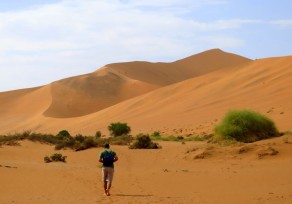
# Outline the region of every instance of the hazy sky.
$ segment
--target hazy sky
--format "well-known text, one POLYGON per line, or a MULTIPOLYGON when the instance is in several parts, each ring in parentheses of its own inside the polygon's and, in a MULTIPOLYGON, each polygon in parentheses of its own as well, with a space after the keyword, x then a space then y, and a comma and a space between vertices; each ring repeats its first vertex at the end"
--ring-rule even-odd
POLYGON ((259 0, 255 1, 247 0, 0 0, 0 92, 4 91, 44 85, 63 78, 92 72, 108 63, 130 61, 157 61, 170 62, 213 48, 217 48, 254 59, 275 56, 292 55, 292 0, 259 0))

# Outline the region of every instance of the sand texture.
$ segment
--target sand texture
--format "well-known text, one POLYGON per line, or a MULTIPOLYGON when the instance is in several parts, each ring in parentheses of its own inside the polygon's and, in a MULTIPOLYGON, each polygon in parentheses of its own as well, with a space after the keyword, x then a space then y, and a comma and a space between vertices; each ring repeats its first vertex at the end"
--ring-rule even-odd
POLYGON ((115 166, 115 175, 110 197, 103 196, 100 167, 97 161, 98 154, 102 149, 98 148, 77 152, 69 150, 57 151, 67 156, 67 163, 44 163, 43 158, 56 152, 51 146, 25 141, 19 146, 3 146, 0 150, 0 165, 1 192, 0 203, 5 204, 11 203, 24 204, 45 204, 54 203, 58 204, 97 203, 208 203, 280 203, 287 204, 292 202, 292 194, 291 190, 292 184, 292 145, 289 140, 292 142, 292 136, 286 136, 289 142, 284 142, 283 137, 268 140, 251 144, 228 147, 224 147, 204 142, 189 142, 184 145, 178 142, 160 142, 163 148, 158 150, 131 150, 124 146, 113 146, 120 159, 115 166), (271 149, 278 151, 276 155, 271 153, 271 149))

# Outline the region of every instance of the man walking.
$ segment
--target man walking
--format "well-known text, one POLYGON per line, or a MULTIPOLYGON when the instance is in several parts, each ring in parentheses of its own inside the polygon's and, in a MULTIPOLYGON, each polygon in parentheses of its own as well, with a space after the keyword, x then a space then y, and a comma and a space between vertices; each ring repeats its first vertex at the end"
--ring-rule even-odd
POLYGON ((118 161, 118 158, 116 153, 110 149, 110 145, 109 144, 105 144, 104 148, 106 149, 100 153, 99 162, 103 163, 102 170, 102 180, 103 182, 105 195, 110 196, 110 190, 112 183, 114 172, 114 162, 118 161))

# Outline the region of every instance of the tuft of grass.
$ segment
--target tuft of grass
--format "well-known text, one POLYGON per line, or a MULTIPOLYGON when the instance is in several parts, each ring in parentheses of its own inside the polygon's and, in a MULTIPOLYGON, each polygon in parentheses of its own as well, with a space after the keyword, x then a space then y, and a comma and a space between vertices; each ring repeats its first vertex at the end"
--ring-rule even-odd
POLYGON ((292 135, 292 131, 286 131, 281 134, 285 135, 292 135))
POLYGON ((251 110, 232 110, 227 113, 221 122, 215 127, 214 131, 218 139, 227 140, 233 139, 237 141, 244 142, 252 142, 272 137, 279 136, 280 134, 272 120, 261 114, 251 110))

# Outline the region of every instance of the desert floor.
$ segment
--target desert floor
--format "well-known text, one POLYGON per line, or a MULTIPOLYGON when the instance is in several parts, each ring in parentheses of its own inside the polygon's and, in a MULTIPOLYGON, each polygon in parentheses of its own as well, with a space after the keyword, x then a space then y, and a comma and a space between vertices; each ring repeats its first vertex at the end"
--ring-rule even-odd
POLYGON ((28 204, 36 203, 41 204, 52 203, 56 204, 60 203, 65 204, 84 203, 88 204, 101 203, 208 203, 292 203, 292 134, 250 144, 230 146, 221 146, 204 142, 187 142, 183 144, 179 142, 159 142, 163 149, 155 150, 132 150, 125 146, 112 146, 119 156, 119 160, 115 166, 115 175, 110 197, 103 196, 100 165, 97 161, 99 153, 103 148, 98 148, 77 152, 69 150, 55 151, 53 146, 26 141, 22 141, 20 146, 1 146, 0 151, 0 178, 1 182, 0 189, 1 194, 0 199, 1 204, 11 203, 28 204), (43 158, 57 152, 67 156, 67 163, 44 163, 43 158))

